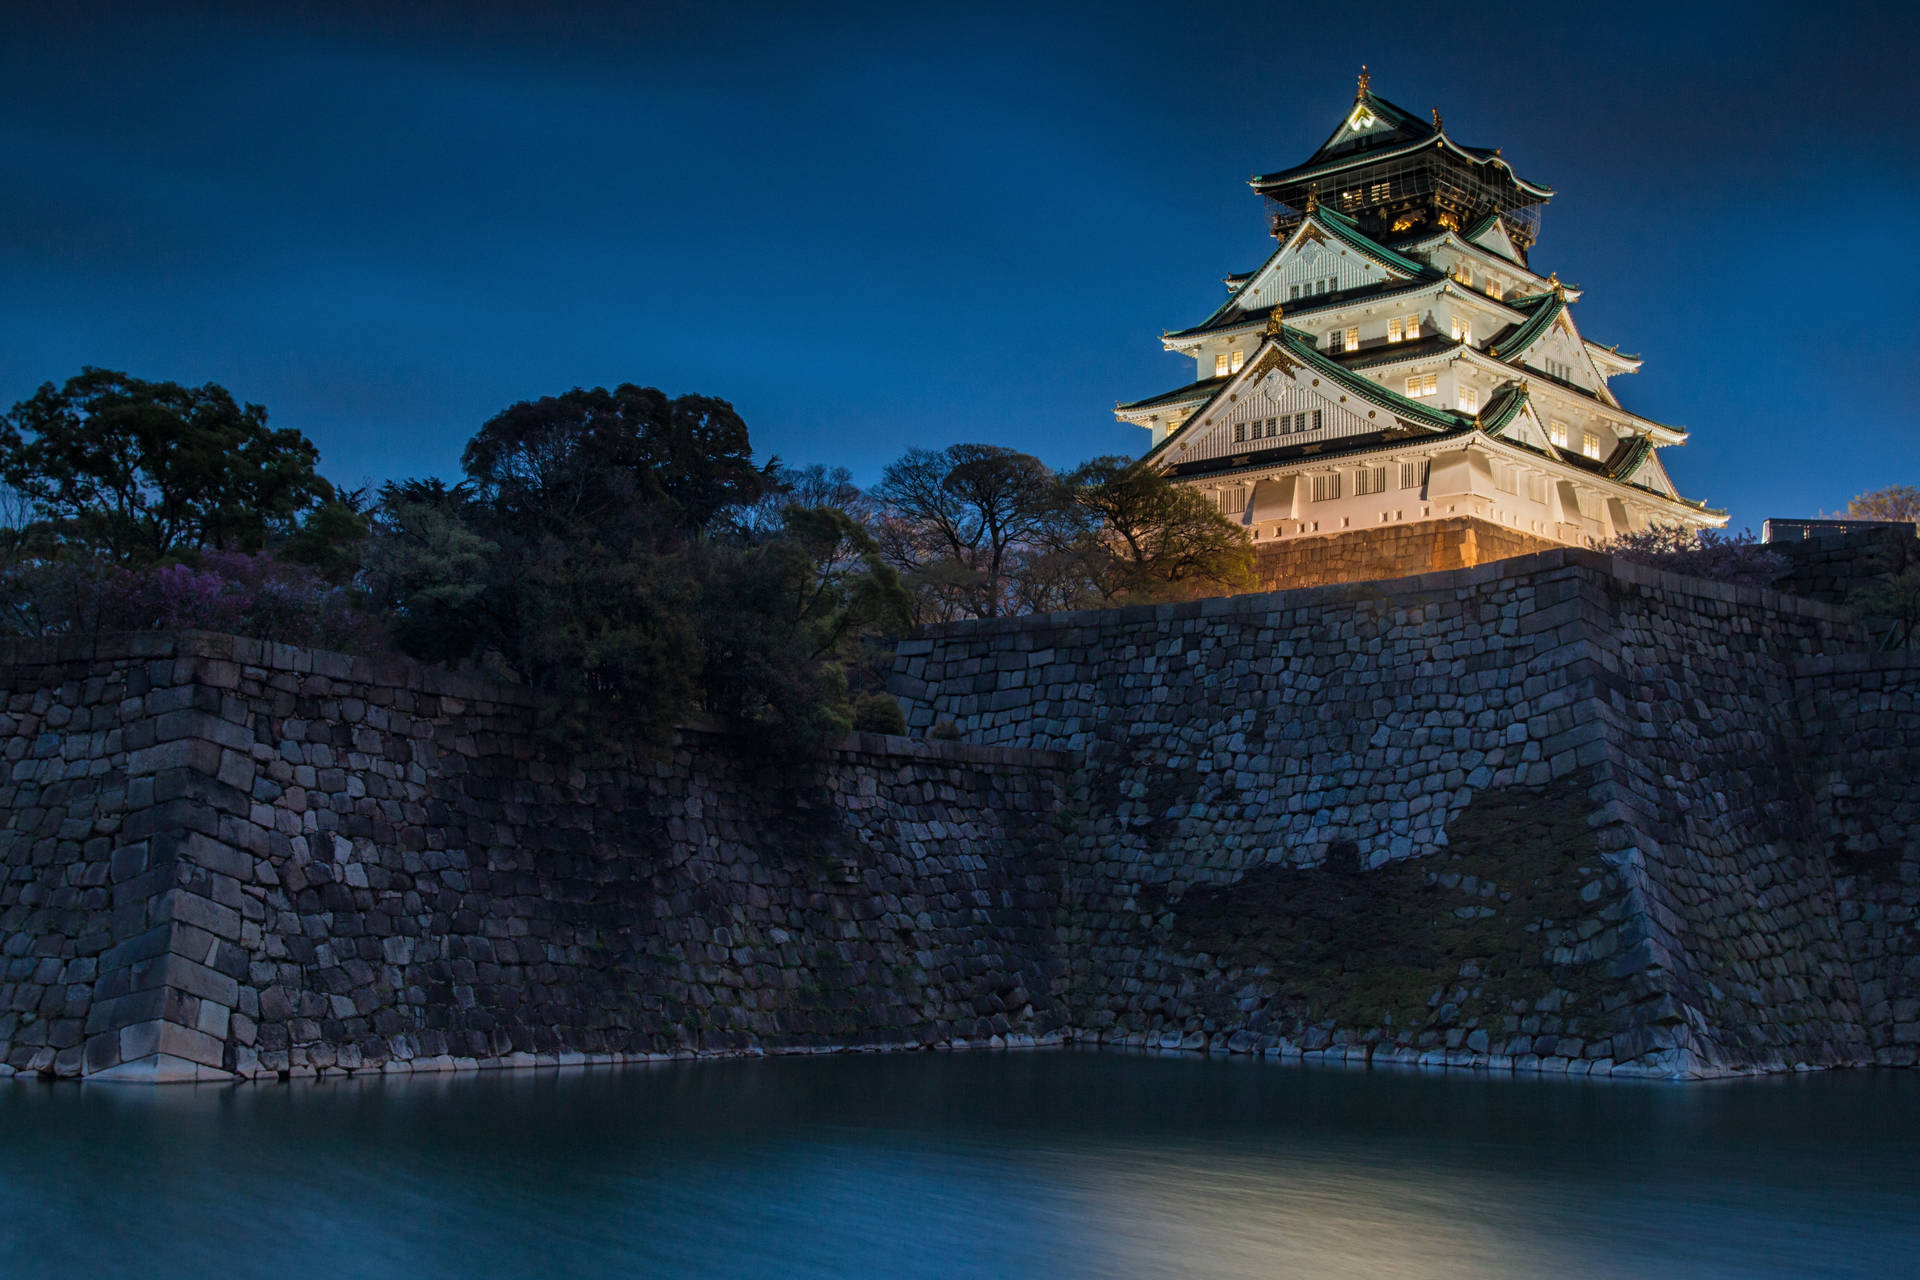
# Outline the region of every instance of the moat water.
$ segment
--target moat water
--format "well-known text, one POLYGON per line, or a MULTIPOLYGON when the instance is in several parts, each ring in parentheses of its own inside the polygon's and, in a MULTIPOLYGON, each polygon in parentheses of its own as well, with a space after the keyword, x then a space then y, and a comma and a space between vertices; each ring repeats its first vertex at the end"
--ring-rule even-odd
POLYGON ((1037 1052, 800 1059, 239 1087, 0 1084, 0 1275, 195 1277, 681 1276, 1120 1277, 1709 1277, 1910 1276, 1920 1272, 1920 1075, 1870 1072, 1686 1086, 1364 1070, 1113 1054, 1037 1052))

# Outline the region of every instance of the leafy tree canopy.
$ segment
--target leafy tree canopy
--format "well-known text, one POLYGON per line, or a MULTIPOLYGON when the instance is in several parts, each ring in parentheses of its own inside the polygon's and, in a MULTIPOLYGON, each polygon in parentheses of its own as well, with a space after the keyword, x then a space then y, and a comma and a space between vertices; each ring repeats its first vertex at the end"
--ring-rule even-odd
POLYGON ((1255 585, 1252 548, 1244 530, 1227 519, 1197 489, 1172 483, 1146 462, 1110 455, 1083 464, 1067 480, 1075 501, 1101 521, 1107 555, 1098 580, 1105 598, 1157 599, 1248 590, 1255 585))
POLYGON ((0 423, 0 478, 13 487, 60 535, 125 562, 147 562, 205 548, 256 550, 294 532, 302 515, 335 499, 331 486, 317 474, 318 449, 299 431, 269 428, 264 407, 237 404, 229 392, 213 383, 194 389, 170 382, 152 382, 90 366, 58 388, 45 383, 33 397, 16 404, 0 423))
POLYGON ((1896 485, 1859 495, 1851 500, 1845 514, 1850 519, 1920 522, 1920 486, 1908 485, 1896 485))
POLYGON ((692 395, 671 399, 657 389, 623 384, 611 391, 595 387, 518 403, 491 418, 469 442, 462 459, 475 498, 489 508, 500 532, 569 536, 583 529, 636 532, 635 521, 689 530, 705 529, 722 511, 754 503, 766 486, 767 474, 753 465, 746 425, 727 401, 692 395))
POLYGON ((887 468, 873 494, 882 509, 877 528, 882 555, 914 588, 920 620, 999 616, 1068 604, 1073 590, 1062 591, 1061 562, 1073 559, 1087 532, 1086 523, 1060 479, 1036 457, 986 444, 958 444, 939 451, 913 449, 887 468))

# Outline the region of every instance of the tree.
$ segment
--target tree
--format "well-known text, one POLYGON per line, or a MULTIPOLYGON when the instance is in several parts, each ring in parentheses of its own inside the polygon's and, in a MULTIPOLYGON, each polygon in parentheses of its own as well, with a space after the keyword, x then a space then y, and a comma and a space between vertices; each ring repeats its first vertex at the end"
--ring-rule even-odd
POLYGON ((690 530, 705 529, 721 511, 754 503, 765 487, 767 475, 753 465, 746 426, 727 402, 697 395, 669 399, 657 389, 624 384, 610 392, 601 387, 516 403, 489 420, 469 442, 462 461, 475 495, 500 523, 525 536, 622 527, 638 532, 633 520, 690 530))
POLYGON ((1911 522, 1920 523, 1920 486, 1908 485, 1897 485, 1861 494, 1850 501, 1845 514, 1848 519, 1911 522))
POLYGON ((150 382, 90 366, 60 387, 45 383, 31 399, 17 403, 0 423, 0 479, 12 486, 61 534, 122 562, 148 562, 204 548, 256 550, 295 531, 301 516, 334 498, 332 487, 315 472, 319 452, 299 431, 269 429, 264 407, 237 404, 229 392, 214 384, 192 389, 173 382, 150 382))
POLYGON ((418 480, 383 489, 367 579, 393 611, 392 634, 415 657, 493 665, 535 687, 557 694, 562 728, 597 732, 612 722, 658 742, 697 707, 756 727, 756 741, 775 750, 810 751, 846 732, 845 668, 863 628, 899 626, 905 595, 859 522, 835 508, 789 503, 775 514, 767 492, 831 482, 753 465, 745 425, 724 401, 623 386, 611 392, 598 388, 516 404, 484 424, 462 455, 468 478, 458 486, 418 480))
POLYGON ((882 556, 901 573, 915 594, 918 620, 1000 616, 1039 606, 1056 607, 1079 588, 1064 589, 1059 565, 1083 539, 1087 526, 1058 477, 1035 457, 997 446, 961 443, 939 451, 913 449, 887 468, 873 493, 881 508, 877 534, 882 556))
POLYGON ((1078 504, 1101 521, 1105 562, 1096 573, 1102 595, 1107 598, 1156 599, 1247 590, 1255 586, 1252 549, 1245 531, 1231 522, 1192 487, 1173 484, 1146 462, 1111 455, 1089 461, 1069 476, 1068 486, 1078 504))
POLYGON ((848 668, 862 665, 861 641, 868 633, 900 631, 909 621, 910 599, 893 568, 880 559, 874 539, 845 510, 795 505, 784 510, 781 528, 762 538, 709 544, 703 559, 703 584, 698 611, 703 657, 703 704, 709 712, 759 728, 766 742, 782 752, 812 753, 840 738, 851 728, 852 710, 846 699, 848 668))

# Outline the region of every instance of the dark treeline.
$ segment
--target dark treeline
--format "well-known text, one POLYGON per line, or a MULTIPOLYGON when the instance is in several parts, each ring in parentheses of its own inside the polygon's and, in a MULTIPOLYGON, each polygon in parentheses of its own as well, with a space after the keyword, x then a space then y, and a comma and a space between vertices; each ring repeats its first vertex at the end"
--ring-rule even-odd
POLYGON ((0 419, 0 634, 40 635, 162 628, 204 628, 371 653, 387 649, 551 691, 562 728, 610 724, 657 741, 696 711, 756 728, 755 739, 775 750, 818 749, 852 727, 899 729, 899 709, 878 688, 887 639, 920 622, 1215 594, 1252 584, 1247 537, 1198 494, 1127 458, 1098 458, 1064 475, 1019 452, 975 443, 906 453, 866 492, 842 470, 755 462, 746 425, 727 401, 624 384, 515 403, 483 424, 464 449, 459 479, 421 478, 347 491, 320 476, 318 451, 299 431, 269 428, 266 411, 213 385, 191 388, 90 368, 58 387, 48 384, 0 419))

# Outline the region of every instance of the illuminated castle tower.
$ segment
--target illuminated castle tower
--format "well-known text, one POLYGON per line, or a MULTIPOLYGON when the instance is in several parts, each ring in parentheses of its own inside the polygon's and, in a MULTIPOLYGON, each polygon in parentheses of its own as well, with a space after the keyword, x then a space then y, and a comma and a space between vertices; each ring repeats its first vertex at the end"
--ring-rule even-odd
POLYGON ((1224 513, 1250 528, 1266 585, 1283 586, 1390 576, 1472 564, 1554 545, 1586 545, 1658 524, 1719 528, 1726 516, 1678 496, 1656 450, 1686 441, 1685 432, 1622 408, 1607 382, 1639 368, 1640 360, 1582 338, 1570 312, 1581 291, 1533 270, 1529 258, 1551 190, 1520 178, 1495 149, 1462 146, 1446 133, 1436 110, 1430 123, 1371 93, 1364 70, 1355 100, 1333 135, 1301 165, 1253 178, 1278 246, 1257 270, 1227 277, 1228 299, 1198 325, 1163 335, 1163 346, 1195 361, 1196 380, 1174 390, 1117 407, 1117 416, 1151 431, 1149 458, 1173 479, 1205 489, 1224 513))

